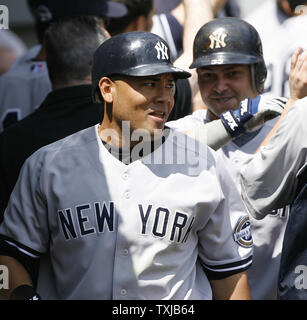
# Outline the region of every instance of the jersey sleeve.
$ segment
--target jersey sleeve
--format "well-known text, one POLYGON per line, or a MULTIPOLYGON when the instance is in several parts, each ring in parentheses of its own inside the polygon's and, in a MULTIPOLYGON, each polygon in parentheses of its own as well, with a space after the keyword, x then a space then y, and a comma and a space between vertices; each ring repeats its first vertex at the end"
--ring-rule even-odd
POLYGON ((248 212, 241 198, 238 190, 228 171, 225 167, 225 163, 219 154, 217 157, 217 178, 218 190, 220 190, 219 200, 215 210, 211 215, 209 221, 200 233, 199 250, 199 255, 201 264, 209 279, 213 280, 227 277, 233 274, 241 272, 249 268, 252 263, 253 243, 248 212))
POLYGON ((257 154, 255 154, 243 169, 240 176, 242 191, 242 196, 251 214, 257 219, 262 219, 273 210, 281 208, 291 203, 295 194, 297 183, 297 177, 306 162, 307 156, 307 144, 306 140, 307 132, 306 125, 307 119, 306 110, 307 98, 304 98, 295 104, 282 121, 277 131, 266 146, 262 147, 257 154))
POLYGON ((0 237, 8 245, 12 246, 24 254, 34 258, 39 258, 41 254, 47 251, 49 246, 48 225, 46 202, 40 188, 43 162, 36 152, 34 155, 27 159, 20 173, 19 177, 11 195, 8 205, 4 213, 4 217, 3 222, 0 227, 0 237))

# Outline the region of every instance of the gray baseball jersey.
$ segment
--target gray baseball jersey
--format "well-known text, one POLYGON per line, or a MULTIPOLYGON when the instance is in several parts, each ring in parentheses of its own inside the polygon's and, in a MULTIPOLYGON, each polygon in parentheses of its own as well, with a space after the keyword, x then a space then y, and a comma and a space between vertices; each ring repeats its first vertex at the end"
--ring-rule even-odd
MULTIPOLYGON (((260 222, 251 216, 251 223, 254 246, 253 265, 248 271, 249 282, 253 299, 276 299, 277 293, 277 280, 280 261, 280 254, 282 247, 283 236, 288 218, 288 209, 282 209, 273 212, 260 222)), ((240 171, 253 156, 258 147, 272 128, 276 121, 275 119, 265 123, 261 129, 256 132, 247 134, 235 139, 222 148, 217 151, 223 159, 227 166, 239 190, 240 190, 240 171)), ((191 115, 178 120, 169 122, 167 125, 182 131, 186 131, 204 127, 204 123, 209 123, 209 119, 207 110, 201 109, 196 111, 191 115)))
POLYGON ((33 61, 32 59, 36 56, 40 49, 40 46, 36 46, 31 49, 23 56, 15 62, 9 71, 0 77, 0 89, 1 93, 0 98, 0 132, 7 126, 23 118, 34 111, 41 103, 51 90, 51 85, 46 64, 44 61, 33 61))
POLYGON ((258 32, 262 43, 264 60, 267 68, 267 76, 264 89, 266 95, 275 96, 284 96, 281 92, 282 74, 282 67, 280 63, 280 57, 285 49, 282 45, 285 37, 283 30, 282 23, 287 19, 287 15, 282 10, 278 8, 276 0, 264 0, 259 7, 244 18, 248 22, 254 26, 258 32))
POLYGON ((113 156, 99 138, 97 125, 79 132, 40 149, 26 161, 10 199, 0 230, 0 235, 6 239, 6 243, 16 247, 27 255, 42 258, 37 290, 44 299, 211 299, 213 294, 207 277, 221 277, 244 270, 252 264, 252 241, 247 210, 222 160, 214 151, 179 132, 171 130, 164 143, 153 152, 127 165, 113 156))
POLYGON ((277 131, 270 140, 267 146, 262 147, 259 151, 246 166, 241 175, 242 195, 251 212, 256 218, 260 219, 267 215, 272 210, 287 205, 292 202, 297 184, 297 177, 307 164, 307 129, 306 127, 307 115, 306 111, 307 97, 297 101, 282 121, 277 131))

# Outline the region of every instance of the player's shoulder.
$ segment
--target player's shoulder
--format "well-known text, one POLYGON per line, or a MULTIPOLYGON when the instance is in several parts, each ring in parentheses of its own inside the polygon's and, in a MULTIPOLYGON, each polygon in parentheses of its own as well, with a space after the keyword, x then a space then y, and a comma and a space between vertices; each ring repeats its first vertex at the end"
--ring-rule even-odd
POLYGON ((29 61, 36 57, 38 53, 39 53, 41 49, 41 45, 36 45, 30 48, 13 63, 10 69, 10 71, 13 71, 14 69, 18 69, 20 65, 24 64, 27 61, 29 61))
POLYGON ((41 85, 47 83, 50 88, 50 82, 47 67, 45 62, 32 62, 20 66, 20 67, 6 73, 0 77, 0 83, 1 91, 7 92, 12 92, 16 90, 20 86, 25 87, 31 89, 34 84, 41 85))
POLYGON ((188 115, 184 117, 179 119, 170 121, 166 123, 166 126, 180 131, 184 131, 191 127, 195 126, 195 120, 192 115, 188 115))
POLYGON ((204 123, 208 122, 207 114, 207 110, 202 109, 196 111, 191 114, 176 120, 170 121, 166 123, 167 126, 176 129, 180 131, 184 131, 195 128, 195 126, 202 126, 205 124, 204 123))
POLYGON ((34 61, 33 59, 40 50, 40 46, 36 46, 31 48, 12 65, 9 71, 4 74, 0 77, 1 85, 10 82, 15 81, 19 79, 25 81, 24 85, 25 84, 33 79, 39 78, 43 76, 48 76, 48 70, 47 65, 45 61, 34 61))
POLYGON ((67 155, 72 155, 76 153, 81 155, 84 152, 90 147, 91 143, 97 141, 96 129, 97 125, 95 125, 72 134, 54 142, 44 146, 39 149, 32 154, 27 160, 34 162, 38 160, 45 162, 46 161, 50 161, 52 158, 55 162, 58 157, 64 158, 67 155))
POLYGON ((186 159, 197 159, 199 160, 198 164, 204 164, 199 167, 207 168, 216 165, 216 161, 217 153, 207 145, 197 140, 178 130, 174 128, 170 128, 170 135, 168 140, 173 144, 172 149, 176 151, 180 151, 181 153, 185 155, 186 159))
POLYGON ((204 122, 208 122, 210 121, 208 113, 208 110, 206 109, 199 109, 197 110, 192 113, 192 117, 195 119, 200 120, 204 122))

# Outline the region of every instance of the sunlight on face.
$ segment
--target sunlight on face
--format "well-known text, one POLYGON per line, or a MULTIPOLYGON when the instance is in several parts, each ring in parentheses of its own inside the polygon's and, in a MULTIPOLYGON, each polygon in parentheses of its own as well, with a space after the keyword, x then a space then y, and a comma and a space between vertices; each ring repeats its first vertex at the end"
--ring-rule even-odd
POLYGON ((108 123, 104 122, 104 127, 116 130, 118 134, 122 134, 122 126, 123 122, 129 122, 130 134, 136 130, 145 130, 151 138, 157 131, 162 131, 172 109, 174 104, 174 95, 175 81, 173 75, 168 73, 160 75, 144 77, 138 77, 120 76, 116 77, 112 80, 113 84, 112 97, 113 95, 112 110, 112 120, 108 123))
POLYGON ((197 69, 199 86, 202 98, 208 108, 210 117, 211 120, 218 119, 221 113, 231 109, 234 110, 238 108, 240 101, 248 97, 254 97, 258 94, 253 88, 251 78, 250 65, 220 65, 218 66, 208 66, 197 69))

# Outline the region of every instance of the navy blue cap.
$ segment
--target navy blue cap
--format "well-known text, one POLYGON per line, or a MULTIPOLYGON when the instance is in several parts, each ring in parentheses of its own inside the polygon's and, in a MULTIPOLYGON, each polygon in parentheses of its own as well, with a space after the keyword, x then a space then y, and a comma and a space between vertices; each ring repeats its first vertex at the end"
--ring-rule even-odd
POLYGON ((65 1, 57 0, 31 0, 31 8, 34 9, 35 15, 37 19, 41 22, 50 22, 67 17, 77 15, 90 15, 99 16, 107 18, 118 18, 123 16, 127 14, 127 7, 123 4, 106 0, 63 0, 65 1))

